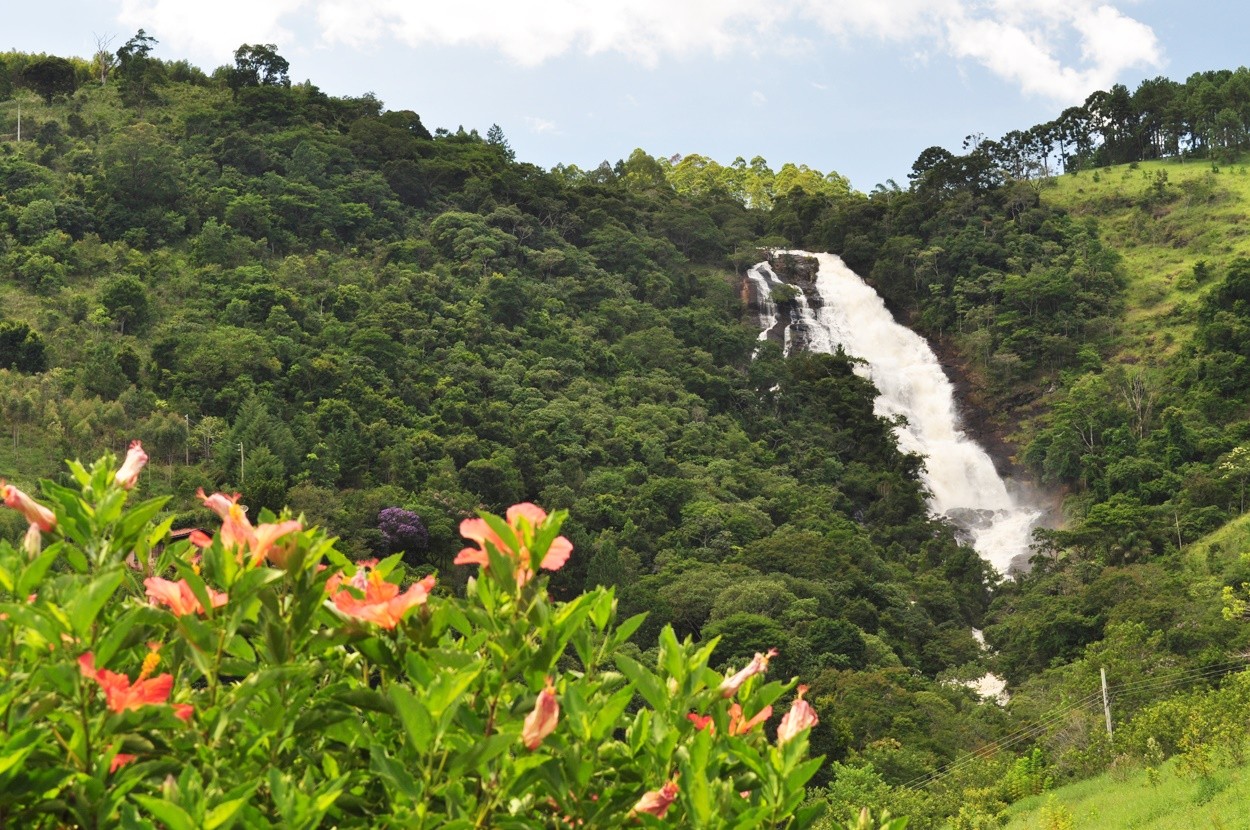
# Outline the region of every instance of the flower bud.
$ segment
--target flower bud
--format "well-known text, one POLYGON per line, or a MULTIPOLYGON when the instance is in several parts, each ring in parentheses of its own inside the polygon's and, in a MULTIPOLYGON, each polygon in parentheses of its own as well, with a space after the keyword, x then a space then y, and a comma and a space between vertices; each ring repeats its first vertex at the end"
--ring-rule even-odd
POLYGON ((539 746, 544 738, 553 732, 558 722, 560 710, 551 677, 547 677, 544 689, 539 693, 533 710, 525 719, 522 732, 522 739, 527 749, 534 750, 539 746))
POLYGON ((148 456, 142 447, 140 441, 134 439, 129 446, 127 454, 122 466, 115 475, 114 482, 118 486, 128 490, 135 486, 140 472, 148 460, 148 456))
POLYGON ((778 745, 782 745, 795 737, 804 730, 809 729, 818 724, 819 720, 814 710, 803 698, 808 689, 807 685, 799 685, 797 697, 791 708, 782 719, 781 723, 778 728, 777 737, 778 745))

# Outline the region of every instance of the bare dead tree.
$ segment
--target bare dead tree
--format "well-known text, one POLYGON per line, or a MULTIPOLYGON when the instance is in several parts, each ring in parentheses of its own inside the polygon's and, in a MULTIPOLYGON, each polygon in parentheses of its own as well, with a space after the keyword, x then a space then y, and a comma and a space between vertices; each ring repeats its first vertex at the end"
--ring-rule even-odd
POLYGON ((1149 384, 1142 371, 1138 371, 1126 378, 1121 388, 1121 394, 1132 415, 1134 433, 1140 441, 1149 430, 1156 398, 1156 392, 1149 384))
POLYGON ((92 69, 94 74, 98 74, 101 85, 105 85, 109 74, 116 65, 118 59, 110 47, 116 36, 115 34, 102 35, 93 33, 96 49, 93 55, 92 69))

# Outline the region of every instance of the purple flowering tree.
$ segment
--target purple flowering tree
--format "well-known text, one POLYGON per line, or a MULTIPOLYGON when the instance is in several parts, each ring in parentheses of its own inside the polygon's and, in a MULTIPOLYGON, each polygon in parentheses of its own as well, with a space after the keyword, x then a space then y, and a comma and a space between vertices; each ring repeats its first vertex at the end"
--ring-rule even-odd
POLYGON ((378 517, 380 531, 388 553, 401 551, 405 552, 405 561, 411 565, 418 564, 415 554, 426 549, 429 541, 429 533, 420 516, 415 512, 399 507, 388 507, 381 510, 378 517))

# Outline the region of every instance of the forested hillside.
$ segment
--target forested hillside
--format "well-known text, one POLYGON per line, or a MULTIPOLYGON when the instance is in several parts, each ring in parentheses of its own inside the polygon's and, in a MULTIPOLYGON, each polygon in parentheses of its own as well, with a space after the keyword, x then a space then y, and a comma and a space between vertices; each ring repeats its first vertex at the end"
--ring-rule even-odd
MULTIPOLYGON (((969 788, 985 790, 986 811, 1053 778, 1099 770, 1113 754, 1084 710, 1033 735, 1045 756, 990 751, 923 793, 903 787, 1092 691, 1099 665, 1116 664, 1125 680, 1193 670, 1191 686, 1213 680, 1246 635, 1220 615, 1220 586, 1239 584, 1245 567, 1226 555, 1183 561, 1184 546, 1243 510, 1246 394, 1241 314, 1250 264, 1214 258, 1193 271, 1187 320, 1156 360, 1130 354, 1141 273, 1079 196, 1055 188, 1045 147, 1016 166, 976 142, 967 156, 925 151, 911 186, 854 193, 842 177, 788 164, 774 173, 762 158, 722 166, 698 155, 656 159, 641 150, 614 165, 546 171, 515 158, 504 132, 436 128, 369 95, 338 99, 288 77, 289 66, 271 45, 246 46, 213 74, 158 56, 159 45, 142 31, 115 53, 82 59, 2 53, 0 57, 0 397, 4 418, 0 474, 19 483, 64 475, 61 458, 90 458, 140 437, 153 458, 139 486, 152 495, 238 489, 254 510, 286 506, 336 533, 357 557, 400 551, 416 576, 434 569, 453 591, 459 520, 525 500, 572 513, 563 530, 577 551, 551 584, 566 599, 593 585, 616 586, 626 612, 649 612, 639 643, 671 623, 680 636, 722 637, 713 662, 723 667, 775 646, 777 675, 804 677, 822 717, 812 745, 839 763, 819 777, 836 809, 887 803, 925 828, 960 810, 969 788), (1017 441, 1020 462, 1072 496, 1068 528, 1050 534, 1030 576, 997 587, 984 563, 926 511, 917 458, 902 455, 845 356, 782 356, 773 344, 759 344, 739 291, 742 270, 778 243, 834 251, 873 282, 894 309, 960 358, 976 397, 1017 441), (980 676, 989 660, 972 638, 982 625, 1016 697, 1006 709, 949 680, 980 676), (379 513, 394 506, 416 513, 400 533, 380 525, 379 513)), ((1110 126, 1085 144, 1051 136, 1071 170, 1118 160, 1110 126)), ((1238 148, 1195 127, 1176 140, 1134 143, 1192 155, 1238 148)), ((1152 212, 1204 198, 1156 176, 1143 197, 1152 212)), ((197 504, 176 502, 180 527, 208 521, 197 504)), ((24 531, 17 514, 1 513, 7 537, 24 531)), ((1149 701, 1116 710, 1126 721, 1149 701)))
MULTIPOLYGON (((1096 688, 1099 663, 1158 694, 1220 675, 1239 663, 1227 660, 1244 641, 1246 562, 1236 533, 1210 534, 1244 513, 1247 407, 1244 287, 1250 262, 1241 224, 1247 192, 1241 160, 1250 98, 1243 89, 1246 70, 1196 75, 1183 85, 1161 80, 1144 83, 1132 96, 1122 87, 1098 93, 1054 122, 995 141, 971 136, 962 156, 932 147, 915 162, 910 189, 881 186, 864 199, 835 202, 796 194, 779 202, 774 222, 793 217, 791 237, 805 245, 840 252, 907 317, 961 363, 997 426, 1017 447, 1016 462, 1065 495, 1065 527, 1041 533, 1032 573, 1000 586, 985 629, 999 668, 1017 690, 1016 712, 1039 700, 1063 713, 1039 731, 1052 773, 1099 769, 1117 751, 1141 757, 1150 728, 1111 747, 1097 747, 1094 712, 1072 703, 1096 688)), ((1155 695, 1127 695, 1117 716, 1129 723, 1155 695)), ((1171 754, 1180 736, 1154 723, 1155 735, 1171 754)), ((1198 746, 1215 726, 1189 723, 1189 740, 1198 746)), ((1234 729, 1233 745, 1244 744, 1244 729, 1234 729)))
MULTIPOLYGON (((670 622, 681 635, 721 636, 718 665, 776 646, 779 675, 810 678, 816 700, 863 697, 815 740, 835 757, 899 730, 888 725, 901 717, 924 764, 937 763, 993 734, 995 718, 957 715, 976 706, 972 692, 935 683, 936 674, 979 657, 970 632, 988 607, 987 567, 926 513, 915 458, 899 455, 887 425, 872 415, 872 390, 841 357, 814 356, 785 361, 769 346, 753 361, 756 339, 738 294, 736 270, 770 232, 768 211, 727 193, 681 193, 665 177, 668 166, 640 152, 615 167, 547 172, 515 160, 502 132, 429 131, 414 111, 388 111, 374 98, 336 99, 286 79, 280 57, 251 46, 213 76, 150 55, 151 43, 138 36, 104 83, 75 63, 74 86, 37 100, 30 68, 55 59, 3 55, 12 97, 4 104, 3 211, 6 441, 0 446, 2 473, 21 482, 59 474, 61 457, 89 457, 138 436, 153 457, 141 486, 181 497, 198 487, 241 490, 252 508, 288 506, 336 532, 360 555, 389 552, 377 518, 387 506, 416 511, 429 537, 414 531, 402 544, 414 569, 446 568, 458 547, 454 526, 480 506, 496 510, 523 499, 572 512, 564 531, 578 552, 552 584, 566 596, 593 584, 618 585, 627 609, 650 611, 641 642, 670 622), (881 707, 876 689, 894 689, 899 699, 881 707)), ((752 172, 761 193, 785 192, 785 178, 756 163, 752 172)), ((193 505, 183 503, 180 524, 207 521, 193 505)))

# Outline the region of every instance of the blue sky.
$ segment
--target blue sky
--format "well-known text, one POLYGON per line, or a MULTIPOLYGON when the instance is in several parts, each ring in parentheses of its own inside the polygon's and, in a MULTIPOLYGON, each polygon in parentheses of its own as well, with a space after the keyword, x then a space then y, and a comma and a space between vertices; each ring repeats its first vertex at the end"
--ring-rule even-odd
POLYGON ((113 36, 113 50, 141 27, 160 41, 155 54, 172 59, 185 58, 207 70, 228 62, 239 43, 273 42, 290 62, 293 80, 309 80, 336 96, 374 92, 390 109, 413 109, 429 127, 503 128, 520 159, 549 167, 561 162, 587 167, 626 157, 636 146, 657 155, 702 153, 724 162, 761 155, 775 168, 788 161, 840 172, 862 191, 891 178, 904 185, 911 163, 924 148, 936 144, 957 150, 965 134, 981 132, 990 137, 1047 120, 1096 89, 1163 74, 1181 81, 1194 71, 1242 66, 1250 4, 1195 0, 1183 4, 1151 0, 438 0, 51 0, 41 3, 0 0, 0 49, 88 56, 100 37, 113 36))

